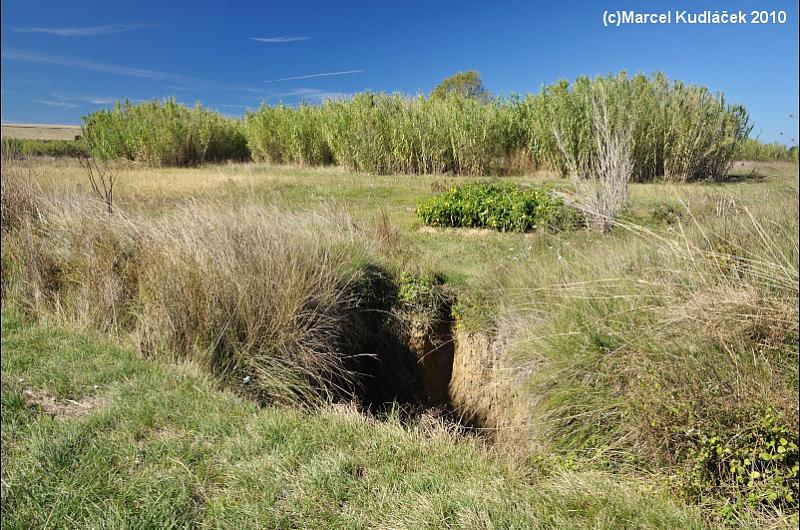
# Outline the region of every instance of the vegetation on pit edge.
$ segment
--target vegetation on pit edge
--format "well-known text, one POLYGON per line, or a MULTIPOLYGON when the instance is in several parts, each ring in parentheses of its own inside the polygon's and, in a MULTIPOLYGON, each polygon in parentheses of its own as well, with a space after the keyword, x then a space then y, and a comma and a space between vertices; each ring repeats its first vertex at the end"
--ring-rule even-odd
POLYGON ((685 489, 699 500, 727 497, 727 501, 721 510, 722 516, 731 517, 744 507, 773 509, 777 508, 796 513, 800 505, 798 501, 800 461, 798 457, 798 435, 777 419, 773 412, 767 411, 750 425, 724 434, 711 434, 689 433, 696 440, 689 452, 690 473, 685 482, 685 489))
POLYGON ((380 420, 363 415, 348 407, 324 407, 307 411, 288 407, 262 407, 222 390, 191 363, 173 364, 140 358, 128 350, 61 329, 22 322, 5 308, 2 317, 2 527, 37 528, 67 521, 78 527, 317 527, 465 528, 489 524, 503 528, 621 527, 635 520, 638 528, 702 528, 702 519, 697 508, 685 507, 639 480, 621 482, 601 473, 546 468, 534 478, 522 468, 509 464, 472 442, 460 438, 433 419, 404 425, 395 413, 380 420))

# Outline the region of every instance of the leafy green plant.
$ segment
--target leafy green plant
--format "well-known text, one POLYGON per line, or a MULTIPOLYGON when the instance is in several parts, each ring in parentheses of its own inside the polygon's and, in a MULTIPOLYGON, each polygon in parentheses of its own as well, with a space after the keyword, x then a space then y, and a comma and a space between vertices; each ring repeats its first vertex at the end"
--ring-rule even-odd
POLYGON ((696 495, 702 497, 721 493, 728 496, 727 512, 744 505, 751 507, 767 505, 794 510, 798 509, 798 438, 796 432, 779 422, 771 412, 766 412, 755 425, 736 433, 695 435, 697 444, 690 454, 690 459, 693 464, 689 490, 696 495))
POLYGON ((425 224, 432 226, 467 227, 489 228, 501 231, 514 231, 523 232, 542 226, 563 228, 572 220, 576 220, 577 213, 566 206, 563 201, 546 188, 521 188, 512 184, 470 183, 461 186, 453 187, 448 191, 433 197, 419 205, 417 212, 425 224))

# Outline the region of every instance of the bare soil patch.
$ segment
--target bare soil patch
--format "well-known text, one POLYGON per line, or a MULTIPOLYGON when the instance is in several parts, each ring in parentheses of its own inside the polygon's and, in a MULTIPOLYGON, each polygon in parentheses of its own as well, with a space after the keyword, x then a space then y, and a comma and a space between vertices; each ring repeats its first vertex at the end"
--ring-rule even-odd
POLYGON ((63 398, 57 398, 44 391, 31 389, 27 389, 22 392, 23 397, 28 404, 40 408, 46 413, 54 417, 61 418, 80 417, 85 415, 100 407, 104 404, 104 399, 97 395, 91 395, 79 400, 74 400, 63 398))

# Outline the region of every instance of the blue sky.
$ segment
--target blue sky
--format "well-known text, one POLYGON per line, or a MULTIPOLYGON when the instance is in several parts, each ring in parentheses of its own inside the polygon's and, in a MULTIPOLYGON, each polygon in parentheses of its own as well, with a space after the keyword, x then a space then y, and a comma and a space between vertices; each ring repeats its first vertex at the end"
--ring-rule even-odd
POLYGON ((689 2, 596 0, 584 2, 292 2, 191 2, 23 1, 2 2, 2 122, 79 123, 81 116, 121 98, 140 99, 171 96, 190 104, 198 101, 234 116, 260 103, 314 101, 364 90, 412 93, 427 92, 448 74, 467 69, 478 69, 492 94, 533 92, 558 79, 615 72, 665 72, 668 76, 723 91, 731 102, 744 103, 751 112, 755 135, 766 141, 797 139, 798 100, 798 3, 765 1, 751 2, 700 0, 689 2), (605 9, 635 9, 640 11, 785 9, 789 17, 784 25, 603 27, 602 14, 605 9))

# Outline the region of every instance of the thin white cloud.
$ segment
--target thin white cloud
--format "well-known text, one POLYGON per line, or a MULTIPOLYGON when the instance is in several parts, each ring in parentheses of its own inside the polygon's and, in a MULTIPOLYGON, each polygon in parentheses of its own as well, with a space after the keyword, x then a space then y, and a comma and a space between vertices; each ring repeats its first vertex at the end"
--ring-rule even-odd
POLYGON ((367 71, 362 69, 358 69, 356 70, 352 70, 320 73, 297 76, 282 78, 271 80, 264 81, 267 83, 272 83, 286 81, 297 80, 321 77, 334 76, 346 75, 362 73, 367 71))
POLYGON ((47 100, 31 99, 33 102, 49 106, 59 107, 64 109, 73 108, 77 108, 79 105, 72 104, 65 101, 59 100, 47 100))
POLYGON ((34 52, 10 50, 2 50, 2 57, 5 58, 15 60, 72 67, 85 70, 104 72, 120 75, 158 80, 165 80, 178 81, 187 79, 184 76, 151 70, 99 63, 77 58, 68 57, 45 54, 34 52))
POLYGON ((336 92, 324 91, 316 94, 311 95, 304 99, 314 102, 320 103, 329 100, 343 99, 349 97, 351 94, 344 92, 336 92))
POLYGON ((262 89, 217 82, 172 73, 125 66, 100 63, 80 58, 45 54, 41 53, 21 50, 2 50, 2 57, 6 59, 54 65, 131 77, 141 78, 159 81, 166 81, 177 84, 198 87, 240 91, 254 93, 262 93, 262 89))
POLYGON ((172 86, 168 86, 164 87, 168 90, 182 91, 195 91, 198 89, 195 87, 177 86, 173 85, 172 86))
POLYGON ((12 29, 16 32, 23 33, 40 33, 64 37, 75 37, 105 35, 132 31, 141 29, 158 27, 158 24, 148 23, 122 23, 88 27, 68 27, 56 28, 34 27, 22 27, 12 29))
POLYGON ((298 88, 300 89, 282 93, 274 94, 269 98, 274 100, 276 99, 297 97, 304 101, 315 102, 322 102, 326 100, 342 98, 349 96, 349 93, 326 91, 326 90, 310 88, 298 88))
POLYGON ((275 36, 273 37, 251 37, 250 39, 254 41, 265 43, 270 43, 275 44, 297 42, 310 40, 313 37, 307 36, 275 36))
POLYGON ((312 96, 323 92, 323 89, 307 88, 300 88, 286 92, 274 94, 272 97, 277 97, 312 96))

